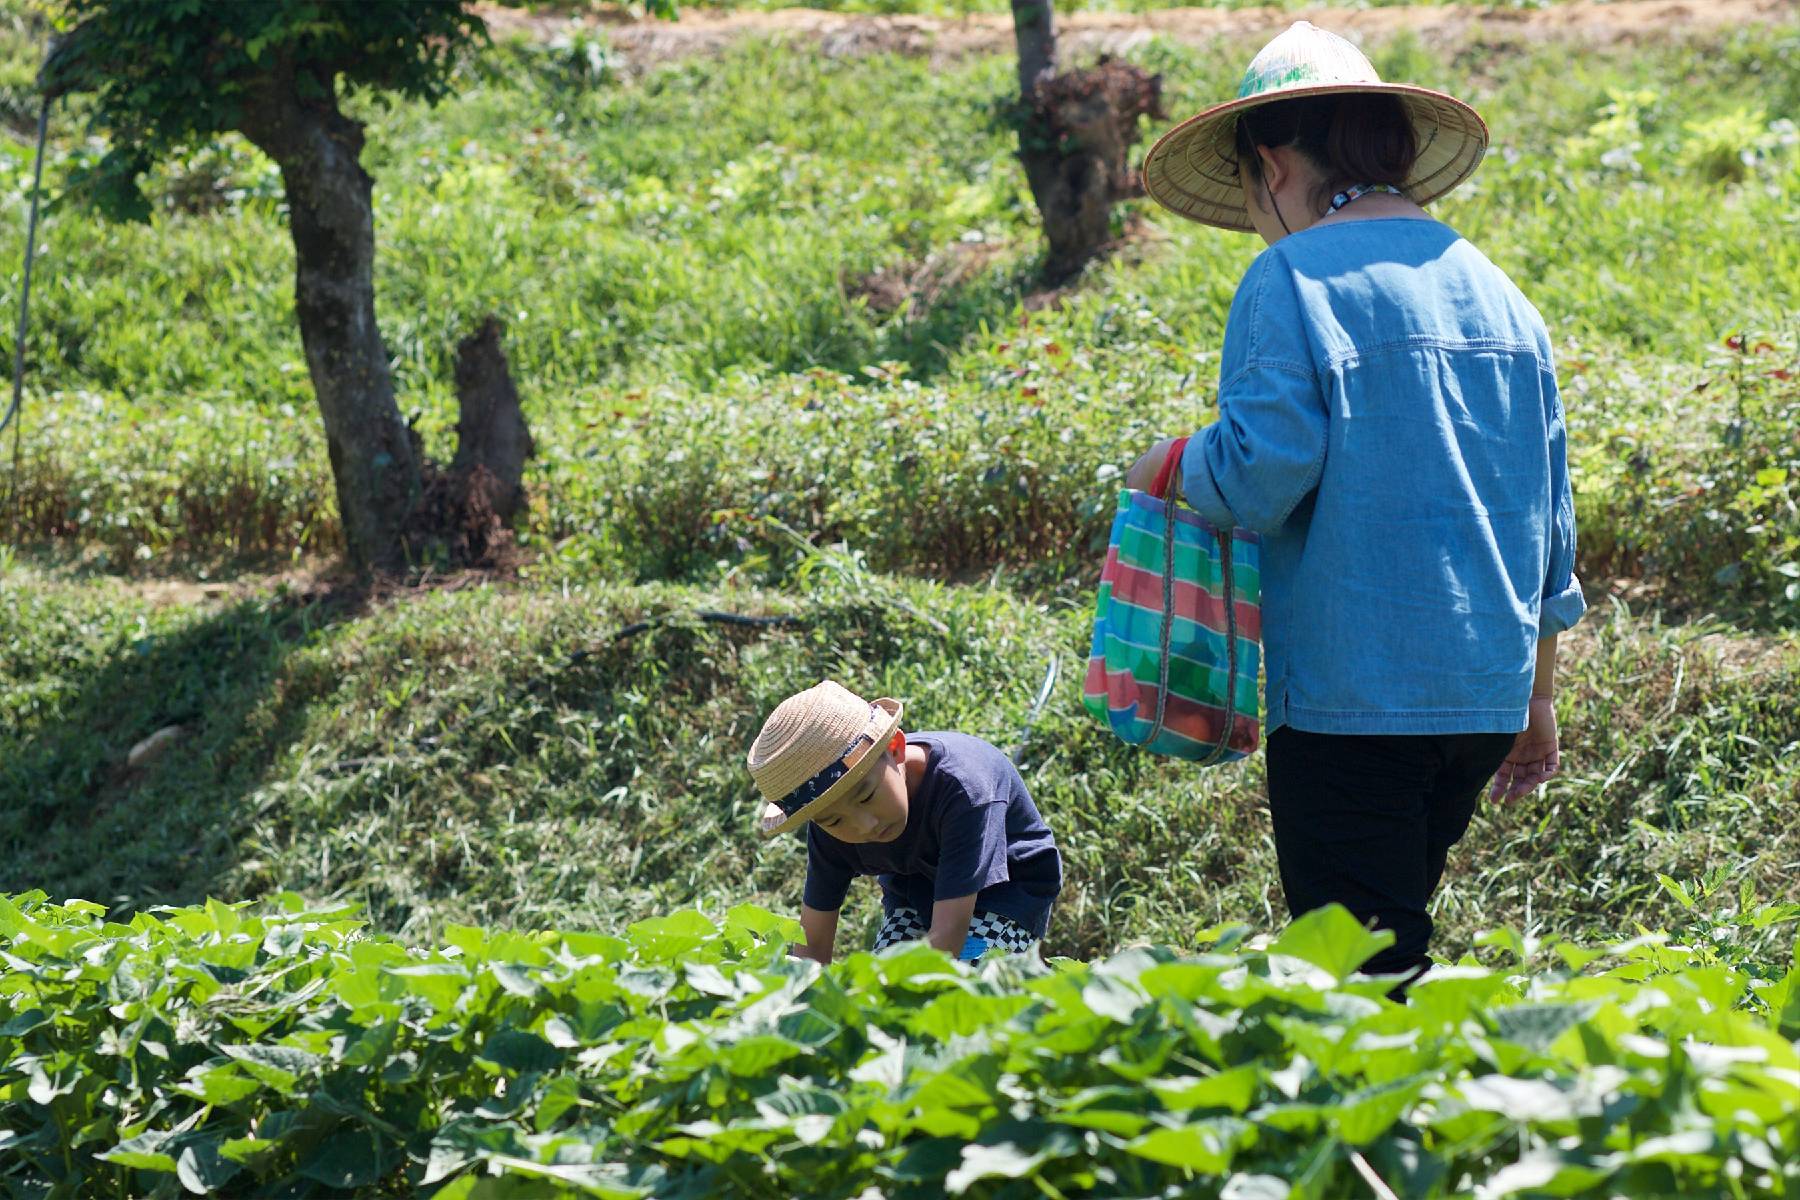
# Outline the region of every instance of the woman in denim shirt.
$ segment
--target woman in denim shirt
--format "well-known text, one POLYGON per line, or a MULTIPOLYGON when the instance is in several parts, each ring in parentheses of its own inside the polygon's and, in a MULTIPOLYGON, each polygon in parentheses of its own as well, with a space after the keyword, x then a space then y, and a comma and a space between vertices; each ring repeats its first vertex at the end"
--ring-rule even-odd
MULTIPOLYGON (((1586 608, 1573 568, 1575 534, 1561 408, 1544 321, 1506 276, 1460 236, 1419 208, 1471 174, 1486 147, 1486 127, 1471 108, 1436 91, 1384 83, 1349 42, 1301 22, 1269 44, 1251 65, 1237 100, 1212 108, 1167 134, 1145 160, 1146 188, 1165 207, 1205 223, 1259 233, 1268 244, 1238 286, 1225 331, 1217 421, 1190 439, 1179 470, 1186 502, 1218 527, 1245 526, 1262 534, 1268 793, 1283 887, 1292 914, 1337 901, 1397 939, 1363 969, 1415 978, 1428 964, 1429 900, 1486 784, 1492 796, 1522 796, 1557 772, 1558 744, 1552 697, 1556 639, 1586 608)), ((1163 441, 1137 461, 1127 483, 1147 487, 1169 448, 1163 441)))

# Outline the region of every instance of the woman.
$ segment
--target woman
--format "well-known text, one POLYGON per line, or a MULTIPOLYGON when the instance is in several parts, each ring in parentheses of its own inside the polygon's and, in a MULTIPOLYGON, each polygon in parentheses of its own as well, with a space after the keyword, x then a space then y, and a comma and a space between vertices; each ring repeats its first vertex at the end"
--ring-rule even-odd
MULTIPOLYGON (((1268 244, 1238 286, 1225 331, 1217 421, 1190 439, 1178 472, 1187 503, 1218 527, 1245 526, 1262 534, 1268 792, 1283 888, 1292 914, 1336 901, 1397 939, 1363 969, 1415 978, 1428 966, 1429 900, 1489 778, 1492 797, 1524 795, 1558 770, 1558 740, 1552 701, 1556 639, 1586 608, 1572 569, 1575 533, 1560 403, 1543 319, 1497 267, 1420 207, 1471 175, 1486 148, 1486 126, 1472 108, 1440 92, 1381 82, 1364 56, 1343 39, 1301 21, 1258 53, 1235 100, 1209 109, 1164 136, 1145 159, 1146 189, 1164 207, 1206 224, 1259 233, 1268 244)), ((1165 440, 1136 462, 1127 483, 1147 487, 1169 448, 1165 440)))

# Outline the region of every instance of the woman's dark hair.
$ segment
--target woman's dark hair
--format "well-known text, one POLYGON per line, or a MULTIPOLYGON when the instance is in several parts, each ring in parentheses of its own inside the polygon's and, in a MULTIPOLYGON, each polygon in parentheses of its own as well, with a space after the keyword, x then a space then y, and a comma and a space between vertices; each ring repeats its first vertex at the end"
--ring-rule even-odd
POLYGON ((1400 187, 1412 170, 1418 154, 1417 137, 1402 100, 1396 95, 1377 93, 1347 93, 1274 102, 1249 109, 1239 116, 1236 127, 1236 149, 1239 171, 1247 171, 1253 180, 1261 180, 1261 165, 1255 148, 1293 145, 1321 172, 1321 191, 1316 201, 1345 185, 1371 183, 1400 187))

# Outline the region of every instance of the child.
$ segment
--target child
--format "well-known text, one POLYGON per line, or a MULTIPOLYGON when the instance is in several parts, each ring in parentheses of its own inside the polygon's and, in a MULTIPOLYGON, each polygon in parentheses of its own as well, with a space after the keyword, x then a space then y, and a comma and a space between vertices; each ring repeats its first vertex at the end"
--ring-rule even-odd
POLYGON ((873 948, 924 936, 932 946, 973 962, 992 946, 1014 953, 1031 951, 1044 934, 1061 881, 1060 854, 1014 766, 1000 750, 977 738, 954 732, 904 734, 899 727, 903 705, 886 697, 871 704, 830 680, 787 699, 769 716, 748 755, 748 767, 765 801, 759 830, 766 839, 807 825, 808 867, 801 918, 806 937, 805 956, 827 964, 833 955, 839 910, 853 876, 877 875, 886 916, 873 948))

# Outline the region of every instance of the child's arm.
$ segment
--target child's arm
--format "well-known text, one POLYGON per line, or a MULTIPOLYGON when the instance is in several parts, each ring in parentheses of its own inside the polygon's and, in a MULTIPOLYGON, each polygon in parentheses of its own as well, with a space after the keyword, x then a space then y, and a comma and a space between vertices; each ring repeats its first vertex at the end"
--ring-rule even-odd
POLYGON ((967 940, 970 923, 975 910, 977 895, 973 893, 960 897, 936 900, 933 905, 930 931, 927 940, 931 946, 957 957, 967 940))
POLYGON ((810 958, 823 964, 829 964, 832 959, 839 916, 839 910, 824 911, 802 904, 800 920, 806 937, 805 947, 794 952, 800 956, 810 958))

